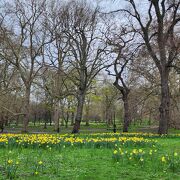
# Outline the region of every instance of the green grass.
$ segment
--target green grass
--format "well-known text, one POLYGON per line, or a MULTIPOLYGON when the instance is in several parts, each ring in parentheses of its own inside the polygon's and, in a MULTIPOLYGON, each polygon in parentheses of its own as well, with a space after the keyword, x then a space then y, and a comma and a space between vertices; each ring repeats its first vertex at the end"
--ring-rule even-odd
MULTIPOLYGON (((169 138, 171 137, 165 137, 163 138, 147 138, 150 139, 154 139, 158 141, 155 147, 145 146, 133 146, 132 144, 127 146, 119 145, 116 148, 116 144, 113 148, 109 148, 103 147, 95 148, 84 146, 75 146, 56 148, 51 148, 48 146, 44 148, 40 147, 34 149, 30 147, 27 148, 23 147, 14 147, 12 146, 0 147, 0 171, 1 169, 0 179, 7 179, 7 172, 11 170, 10 167, 17 167, 16 178, 12 179, 26 180, 25 179, 31 180, 35 179, 52 180, 112 180, 149 180, 153 179, 170 180, 180 180, 180 172, 178 168, 174 170, 169 167, 167 163, 161 163, 161 157, 168 154, 170 155, 177 151, 178 155, 178 159, 180 154, 180 137, 169 138), (114 150, 119 148, 120 146, 123 150, 124 153, 126 151, 131 152, 134 148, 141 149, 146 152, 143 164, 138 161, 134 160, 129 160, 125 158, 116 159, 113 154, 114 150), (152 149, 156 149, 157 153, 150 158, 148 152, 152 149), (13 160, 13 163, 9 165, 7 163, 8 160, 13 160), (41 165, 37 164, 40 160, 44 163, 41 165), (37 171, 39 173, 36 175, 33 173, 37 171), (15 165, 18 160, 19 164, 15 165)), ((80 135, 82 137, 86 135, 80 135)))
MULTIPOLYGON (((112 124, 108 129, 106 123, 90 123, 90 126, 85 126, 85 124, 83 121, 81 124, 80 133, 84 133, 109 132, 113 132, 113 128, 112 124)), ((37 123, 35 127, 31 122, 28 127, 28 132, 31 133, 56 133, 54 130, 54 126, 52 125, 51 127, 48 123, 47 125, 47 129, 44 129, 44 125, 42 122, 41 124, 37 123)), ((158 129, 158 127, 156 126, 148 126, 143 124, 141 125, 138 124, 134 126, 133 123, 129 128, 129 132, 144 132, 153 133, 157 133, 158 129)), ((22 125, 20 124, 17 126, 12 124, 10 127, 6 126, 4 130, 4 132, 10 132, 17 133, 21 133, 22 129, 22 125)), ((60 134, 69 133, 71 133, 73 128, 72 126, 68 126, 68 128, 67 128, 64 126, 60 126, 60 134)), ((176 134, 180 133, 180 130, 175 129, 170 127, 169 132, 170 133, 176 134)), ((117 124, 117 132, 122 132, 122 124, 117 124)))

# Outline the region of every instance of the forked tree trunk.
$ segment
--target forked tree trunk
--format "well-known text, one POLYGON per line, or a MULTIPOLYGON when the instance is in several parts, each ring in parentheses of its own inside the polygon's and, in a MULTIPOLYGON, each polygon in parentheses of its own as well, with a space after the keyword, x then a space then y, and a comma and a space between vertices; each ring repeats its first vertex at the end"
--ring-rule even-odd
POLYGON ((167 134, 168 132, 168 124, 170 120, 170 97, 168 81, 169 74, 169 70, 166 68, 163 69, 165 70, 161 72, 161 103, 159 109, 160 114, 159 127, 158 133, 161 134, 167 134))
MULTIPOLYGON (((124 86, 119 85, 117 79, 116 80, 113 84, 121 93, 122 94, 122 98, 124 105, 124 115, 123 128, 123 132, 128 132, 128 129, 130 121, 130 116, 129 105, 128 98, 130 91, 130 90, 124 83, 124 82, 122 83, 124 86)), ((122 79, 121 77, 121 81, 123 81, 122 79)))
POLYGON ((27 133, 28 129, 28 125, 30 116, 30 87, 27 87, 25 92, 24 103, 24 114, 23 123, 23 127, 22 131, 23 133, 27 133))
POLYGON ((74 126, 72 132, 73 133, 79 133, 80 125, 82 119, 83 109, 85 98, 85 92, 81 91, 79 91, 78 100, 77 110, 75 120, 74 126))

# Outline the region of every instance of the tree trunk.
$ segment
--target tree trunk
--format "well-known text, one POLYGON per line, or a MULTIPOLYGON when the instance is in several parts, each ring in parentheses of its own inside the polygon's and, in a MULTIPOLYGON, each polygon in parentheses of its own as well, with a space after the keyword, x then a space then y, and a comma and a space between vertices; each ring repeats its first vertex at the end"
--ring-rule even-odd
POLYGON ((78 100, 77 110, 75 119, 75 123, 73 128, 72 133, 79 133, 80 125, 82 119, 83 109, 85 97, 85 92, 81 91, 79 91, 78 100))
POLYGON ((86 110, 86 119, 85 120, 86 124, 84 125, 89 126, 89 118, 90 104, 90 98, 87 99, 86 110))
POLYGON ((106 116, 107 128, 109 128, 111 124, 110 113, 110 108, 108 106, 106 109, 106 116))
POLYGON ((24 103, 24 114, 23 123, 23 127, 22 132, 27 133, 28 126, 30 115, 30 87, 27 87, 25 92, 24 103))
POLYGON ((86 113, 86 124, 84 125, 89 126, 89 108, 88 106, 86 113))
MULTIPOLYGON (((68 128, 69 115, 69 112, 67 110, 66 115, 65 127, 68 128)), ((69 110, 69 109, 68 108, 68 110, 69 110)))
POLYGON ((49 111, 49 125, 52 126, 52 118, 51 111, 49 111))
POLYGON ((86 118, 86 124, 84 125, 89 126, 89 118, 86 118))
POLYGON ((75 125, 74 124, 74 112, 72 112, 71 115, 71 126, 75 125))
POLYGON ((124 110, 124 119, 123 128, 123 132, 128 132, 129 123, 130 119, 129 109, 128 94, 130 93, 125 93, 123 96, 124 110))
POLYGON ((152 114, 152 110, 150 110, 149 115, 148 125, 150 126, 151 124, 152 114))
POLYGON ((45 119, 44 125, 44 129, 47 129, 47 123, 45 119))
POLYGON ((0 120, 0 124, 1 134, 3 132, 4 128, 4 118, 3 113, 0 118, 1 118, 0 120))
POLYGON ((47 129, 48 116, 47 111, 46 110, 44 117, 44 129, 47 129))
POLYGON ((59 101, 57 100, 55 100, 54 105, 53 119, 54 123, 54 130, 57 132, 59 132, 60 128, 59 130, 59 101))
POLYGON ((62 115, 61 120, 61 126, 64 126, 64 117, 62 115))
POLYGON ((120 86, 118 83, 117 78, 116 80, 113 84, 121 93, 122 94, 122 98, 124 105, 124 117, 123 128, 123 132, 128 132, 128 129, 130 121, 130 116, 129 107, 128 96, 130 92, 130 89, 127 87, 126 86, 122 80, 121 78, 121 81, 123 85, 124 86, 120 86))
POLYGON ((161 134, 167 134, 168 132, 168 124, 170 120, 170 97, 168 81, 169 74, 169 70, 166 68, 163 69, 165 70, 161 72, 161 103, 159 109, 160 114, 159 127, 158 133, 161 134))
POLYGON ((16 126, 20 125, 19 124, 19 116, 17 116, 16 119, 16 126))
POLYGON ((37 113, 35 111, 34 118, 34 126, 36 126, 37 117, 37 113))

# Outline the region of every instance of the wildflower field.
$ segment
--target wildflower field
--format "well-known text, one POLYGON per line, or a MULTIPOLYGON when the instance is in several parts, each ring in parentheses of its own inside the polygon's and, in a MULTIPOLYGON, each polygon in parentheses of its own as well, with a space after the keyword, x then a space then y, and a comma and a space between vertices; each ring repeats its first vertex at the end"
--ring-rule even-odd
POLYGON ((66 134, 62 135, 56 134, 0 134, 0 171, 1 169, 0 179, 48 179, 79 180, 96 180, 134 179, 163 179, 176 180, 180 179, 180 134, 164 136, 158 136, 157 134, 137 133, 98 133, 94 134, 84 134, 78 135, 66 134))

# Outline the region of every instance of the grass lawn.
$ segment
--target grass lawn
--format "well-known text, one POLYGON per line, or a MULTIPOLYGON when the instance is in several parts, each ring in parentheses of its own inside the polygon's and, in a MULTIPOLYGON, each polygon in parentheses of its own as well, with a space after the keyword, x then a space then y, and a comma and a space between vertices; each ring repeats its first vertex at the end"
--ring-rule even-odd
MULTIPOLYGON (((115 135, 111 134, 102 135, 98 134, 86 135, 80 135, 76 136, 77 142, 73 142, 74 137, 67 135, 62 139, 60 143, 53 141, 54 143, 47 142, 50 135, 46 135, 44 139, 44 135, 40 135, 40 143, 34 143, 34 140, 27 141, 27 137, 31 136, 33 135, 28 135, 22 140, 21 145, 17 143, 17 137, 8 137, 8 144, 1 139, 0 154, 0 168, 1 172, 0 179, 49 179, 56 180, 54 179, 72 180, 111 180, 120 179, 124 180, 155 179, 160 180, 158 179, 180 180, 180 136, 176 135, 175 137, 159 137, 154 136, 150 137, 145 135, 138 135, 135 139, 133 134, 122 135, 116 134, 115 135), (126 138, 122 141, 116 141, 112 138, 126 138), (84 142, 87 137, 89 141, 91 137, 94 142, 84 142), (138 138, 143 138, 144 139, 139 141, 138 138)), ((58 139, 57 135, 53 135, 58 139)))

